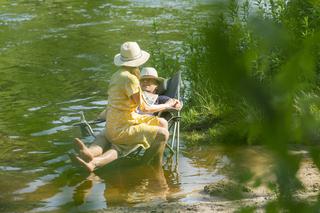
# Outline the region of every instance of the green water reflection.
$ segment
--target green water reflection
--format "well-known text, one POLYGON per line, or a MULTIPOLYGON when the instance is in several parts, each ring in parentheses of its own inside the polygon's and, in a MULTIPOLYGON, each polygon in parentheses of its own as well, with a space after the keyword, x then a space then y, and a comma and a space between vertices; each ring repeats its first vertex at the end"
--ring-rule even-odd
MULTIPOLYGON (((192 29, 195 20, 206 16, 208 7, 205 1, 149 1, 145 0, 125 1, 110 1, 100 0, 92 1, 32 0, 18 1, 2 0, 0 4, 0 175, 0 212, 15 211, 22 212, 43 207, 49 209, 70 209, 74 208, 95 209, 105 208, 109 205, 124 205, 142 202, 146 202, 145 198, 150 197, 160 198, 178 192, 191 190, 187 182, 195 176, 188 177, 189 173, 176 174, 168 169, 151 172, 152 168, 118 171, 121 167, 111 171, 106 171, 106 175, 88 178, 71 168, 66 153, 72 149, 71 140, 80 134, 70 125, 80 120, 79 111, 84 111, 88 118, 92 118, 105 107, 108 80, 116 68, 112 63, 121 43, 127 40, 138 41, 143 49, 149 50, 154 44, 153 20, 157 21, 159 42, 168 55, 180 52, 183 48, 183 42, 192 29), (138 191, 147 187, 150 191, 138 191), (92 184, 91 192, 85 195, 92 184), (120 177, 131 177, 128 181, 120 177), (185 185, 181 180, 188 180, 185 185), (145 196, 149 193, 155 196, 145 196)), ((182 157, 180 168, 202 170, 197 174, 209 174, 210 167, 194 167, 188 157, 182 157)), ((166 76, 167 70, 159 70, 161 75, 166 76)), ((154 66, 151 61, 148 65, 154 66)))
MULTIPOLYGON (((204 153, 202 147, 195 147, 191 149, 183 148, 177 164, 167 164, 163 167, 158 168, 144 165, 137 159, 124 159, 116 162, 107 167, 101 169, 90 175, 83 173, 77 168, 73 167, 66 155, 60 155, 43 162, 31 167, 30 162, 18 167, 0 167, 0 186, 2 190, 1 195, 1 211, 22 211, 29 210, 38 211, 61 210, 67 211, 82 210, 96 210, 114 206, 131 206, 142 203, 144 204, 177 201, 183 199, 192 191, 201 189, 204 185, 224 178, 215 169, 217 163, 224 157, 219 149, 212 147, 203 148, 209 151, 204 153)), ((49 154, 47 153, 33 152, 33 156, 49 154)), ((221 162, 226 165, 229 163, 221 162)))

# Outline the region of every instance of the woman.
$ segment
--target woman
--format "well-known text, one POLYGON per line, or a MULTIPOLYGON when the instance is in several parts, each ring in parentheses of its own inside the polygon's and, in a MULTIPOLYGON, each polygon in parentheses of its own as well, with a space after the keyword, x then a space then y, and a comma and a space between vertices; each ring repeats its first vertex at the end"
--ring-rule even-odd
MULTIPOLYGON (((171 98, 167 96, 163 95, 159 95, 160 90, 159 92, 158 90, 164 82, 165 78, 158 77, 158 74, 155 68, 151 67, 143 67, 140 73, 140 85, 142 92, 142 97, 146 104, 150 105, 159 104, 163 104, 170 100, 171 98)), ((182 106, 181 102, 179 100, 175 99, 173 100, 177 104, 173 107, 177 110, 181 110, 182 106)), ((100 119, 105 120, 106 116, 106 113, 107 109, 106 109, 100 113, 98 117, 98 119, 100 119)), ((149 114, 147 113, 143 113, 138 107, 137 112, 140 114, 149 114)))
POLYGON ((111 148, 104 152, 106 144, 98 142, 87 148, 81 140, 75 139, 75 145, 80 155, 74 158, 91 173, 96 167, 100 167, 105 165, 120 157, 128 155, 133 150, 141 146, 145 149, 147 149, 144 155, 144 161, 148 163, 153 162, 161 166, 164 148, 169 136, 167 120, 155 116, 141 115, 136 112, 137 106, 144 112, 152 113, 174 108, 176 101, 169 101, 164 104, 148 106, 142 99, 139 78, 140 73, 139 66, 143 65, 149 58, 150 54, 142 50, 136 42, 126 42, 121 45, 120 53, 114 57, 114 64, 120 68, 111 78, 108 91, 108 104, 107 108, 105 136, 111 143, 111 148))

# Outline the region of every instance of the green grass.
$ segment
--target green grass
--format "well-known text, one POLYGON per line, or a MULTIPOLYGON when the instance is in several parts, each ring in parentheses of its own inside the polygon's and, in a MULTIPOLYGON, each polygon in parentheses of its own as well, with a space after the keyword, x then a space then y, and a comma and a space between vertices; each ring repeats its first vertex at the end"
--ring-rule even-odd
MULTIPOLYGON (((199 143, 221 143, 227 147, 231 144, 263 144, 277 159, 274 171, 277 178, 276 186, 278 194, 276 203, 269 203, 266 208, 292 211, 297 207, 308 210, 313 208, 307 200, 297 201, 293 196, 300 185, 296 177, 299 166, 300 159, 292 155, 287 151, 291 144, 307 144, 313 161, 320 168, 319 150, 318 146, 320 139, 320 99, 319 95, 320 63, 320 5, 317 1, 307 0, 254 0, 255 10, 245 1, 241 4, 235 0, 231 0, 224 4, 220 4, 211 22, 200 24, 201 28, 197 32, 191 33, 185 44, 185 61, 183 73, 188 82, 185 86, 186 107, 183 112, 182 127, 189 132, 186 136, 186 141, 193 146, 199 143)), ((234 176, 235 181, 241 181, 234 176)))

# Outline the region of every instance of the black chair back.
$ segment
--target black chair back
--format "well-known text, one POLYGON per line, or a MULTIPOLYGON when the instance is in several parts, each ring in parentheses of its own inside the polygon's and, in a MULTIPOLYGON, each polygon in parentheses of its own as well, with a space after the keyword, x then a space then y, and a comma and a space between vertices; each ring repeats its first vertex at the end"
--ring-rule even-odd
POLYGON ((174 74, 171 78, 165 81, 166 86, 166 90, 164 91, 163 95, 167 96, 171 98, 177 98, 180 85, 181 81, 181 73, 179 70, 178 72, 174 74))

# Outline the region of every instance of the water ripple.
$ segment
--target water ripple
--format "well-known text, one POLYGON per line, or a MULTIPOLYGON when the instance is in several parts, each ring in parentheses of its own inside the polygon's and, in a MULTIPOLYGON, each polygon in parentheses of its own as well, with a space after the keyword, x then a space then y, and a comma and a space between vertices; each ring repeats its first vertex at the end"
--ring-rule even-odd
POLYGON ((91 104, 105 106, 108 104, 108 101, 104 100, 100 101, 96 101, 90 102, 91 104))
POLYGON ((26 110, 31 111, 37 111, 45 107, 47 107, 47 105, 42 105, 44 106, 32 107, 26 110))
POLYGON ((60 104, 73 103, 84 101, 91 99, 92 99, 92 97, 88 97, 86 98, 82 98, 70 100, 58 103, 56 104, 60 104))
POLYGON ((80 120, 79 116, 75 117, 67 116, 62 116, 58 119, 60 120, 56 120, 52 121, 53 124, 57 124, 68 123, 72 121, 76 121, 80 120))
POLYGON ((56 133, 60 131, 66 131, 71 128, 73 127, 69 126, 63 125, 61 126, 55 127, 47 130, 39 131, 41 132, 32 133, 31 136, 38 136, 51 135, 56 133))
POLYGON ((110 21, 102 21, 98 22, 91 22, 76 24, 72 24, 67 26, 67 28, 72 28, 70 29, 74 28, 85 27, 90 26, 94 26, 104 24, 109 24, 113 22, 110 21))
POLYGON ((2 21, 6 23, 9 22, 20 22, 29 21, 33 19, 33 18, 37 16, 33 15, 27 14, 19 14, 19 15, 11 13, 6 13, 8 14, 0 14, 0 21, 2 21))
POLYGON ((84 110, 97 109, 101 109, 101 107, 93 106, 87 106, 79 105, 77 106, 72 106, 61 108, 61 110, 66 111, 84 110))
POLYGON ((8 166, 0 166, 0 170, 5 171, 17 171, 21 170, 21 168, 8 166))
POLYGON ((19 194, 30 193, 35 191, 40 187, 46 184, 60 175, 56 174, 49 174, 44 176, 39 178, 39 179, 32 182, 28 184, 28 186, 22 189, 16 191, 14 194, 19 194))

